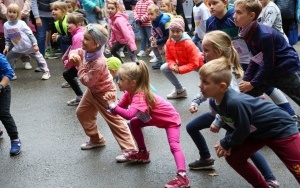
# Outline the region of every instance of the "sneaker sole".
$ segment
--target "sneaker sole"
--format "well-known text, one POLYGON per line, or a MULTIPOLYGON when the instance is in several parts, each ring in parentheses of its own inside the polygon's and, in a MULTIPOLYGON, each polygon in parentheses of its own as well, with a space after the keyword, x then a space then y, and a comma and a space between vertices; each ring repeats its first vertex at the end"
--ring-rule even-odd
POLYGON ((128 161, 142 163, 149 163, 150 161, 150 159, 146 160, 136 159, 128 159, 128 161))
POLYGON ((20 154, 21 153, 21 149, 18 153, 10 153, 10 156, 15 156, 20 154))
POLYGON ((96 148, 103 147, 106 145, 104 144, 99 144, 99 145, 91 147, 81 147, 81 150, 90 150, 96 148))
POLYGON ((201 167, 188 167, 192 170, 211 170, 215 169, 213 165, 209 166, 201 167))
MULTIPOLYGON (((190 185, 183 185, 183 186, 178 187, 178 188, 190 188, 190 185)), ((173 188, 174 187, 173 185, 172 186, 165 185, 164 187, 166 188, 173 188)), ((177 187, 176 188, 177 188, 177 187)))

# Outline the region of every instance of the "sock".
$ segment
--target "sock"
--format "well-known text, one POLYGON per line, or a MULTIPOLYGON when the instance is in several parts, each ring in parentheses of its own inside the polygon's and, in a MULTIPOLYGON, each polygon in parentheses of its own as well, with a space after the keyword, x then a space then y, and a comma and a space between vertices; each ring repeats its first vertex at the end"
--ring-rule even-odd
POLYGON ((270 90, 269 88, 267 92, 266 90, 266 93, 272 100, 276 105, 282 108, 292 116, 295 115, 295 111, 293 109, 285 96, 282 92, 282 91, 276 88, 270 88, 270 90))
POLYGON ((183 177, 186 176, 186 171, 178 171, 178 174, 183 177))

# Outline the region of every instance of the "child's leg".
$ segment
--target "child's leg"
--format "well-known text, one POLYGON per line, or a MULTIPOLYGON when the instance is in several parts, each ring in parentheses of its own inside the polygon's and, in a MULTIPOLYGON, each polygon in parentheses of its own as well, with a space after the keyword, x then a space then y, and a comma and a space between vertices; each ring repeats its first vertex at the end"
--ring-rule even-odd
POLYGON ((180 145, 180 126, 176 126, 178 127, 172 127, 166 128, 166 130, 167 136, 171 151, 174 157, 178 172, 186 172, 186 169, 185 158, 180 145))
POLYGON ((207 159, 211 157, 208 147, 206 143, 205 139, 201 133, 200 130, 207 128, 208 129, 214 120, 216 118, 209 113, 204 113, 194 119, 187 124, 186 129, 188 133, 194 142, 197 147, 199 151, 200 157, 202 159, 207 159))
POLYGON ((117 115, 115 115, 107 111, 108 107, 108 102, 105 100, 103 98, 105 94, 110 93, 116 96, 116 92, 117 91, 114 90, 99 94, 93 94, 94 97, 95 95, 95 100, 93 101, 95 104, 98 110, 101 114, 103 118, 104 118, 117 141, 123 152, 136 150, 135 144, 132 136, 126 122, 121 116, 117 115))
POLYGON ((293 135, 279 140, 271 140, 267 141, 267 146, 270 147, 283 162, 287 167, 288 169, 294 176, 300 185, 300 170, 299 172, 300 166, 300 133, 297 133, 293 135))
POLYGON ((93 104, 95 104, 95 100, 93 94, 89 91, 91 90, 87 89, 83 96, 79 105, 76 110, 76 114, 78 119, 82 126, 86 134, 86 135, 90 137, 90 141, 94 144, 103 143, 104 139, 100 132, 98 131, 97 124, 97 116, 98 110, 96 106, 93 104))
POLYGON ((142 121, 135 117, 130 120, 130 126, 131 132, 137 144, 138 148, 139 149, 146 150, 146 147, 143 134, 142 129, 142 128, 147 125, 146 124, 142 122, 142 121))
POLYGON ((282 108, 286 111, 292 116, 294 116, 296 115, 295 112, 291 106, 289 102, 285 96, 280 90, 276 88, 270 87, 265 93, 269 96, 276 105, 282 108))
POLYGON ((146 51, 146 47, 147 43, 148 42, 150 37, 148 38, 147 39, 146 27, 144 26, 138 26, 140 27, 141 41, 141 49, 139 50, 144 51, 146 51))
POLYGON ((18 139, 18 133, 16 125, 14 120, 10 113, 11 97, 11 89, 6 87, 4 91, 0 93, 0 120, 4 126, 11 140, 15 140, 18 139))
POLYGON ((163 46, 164 45, 159 45, 151 48, 153 49, 152 50, 156 57, 159 63, 163 63, 164 61, 162 56, 159 50, 159 48, 162 48, 163 46))
POLYGON ((254 153, 251 157, 250 157, 254 164, 261 173, 266 181, 269 181, 276 180, 275 176, 274 176, 272 171, 263 155, 259 152, 254 153))
POLYGON ((73 90, 77 96, 82 96, 83 94, 83 93, 79 85, 77 80, 75 79, 77 76, 78 70, 74 67, 71 68, 63 73, 63 75, 64 79, 68 82, 73 90))
POLYGON ((7 60, 10 64, 13 69, 15 69, 15 65, 17 58, 22 56, 23 54, 15 52, 11 50, 7 53, 6 57, 7 59, 7 60))
POLYGON ((263 177, 255 167, 255 166, 251 164, 248 160, 254 153, 260 149, 265 145, 266 145, 263 140, 256 140, 246 139, 242 145, 236 147, 231 149, 231 155, 225 158, 228 164, 238 173, 249 183, 255 188, 269 187, 268 186, 268 185, 266 181, 265 181, 263 177))
POLYGON ((164 63, 161 67, 160 69, 169 81, 175 86, 176 90, 179 90, 183 88, 181 84, 171 69, 169 68, 167 63, 164 63))
POLYGON ((44 73, 49 72, 48 66, 46 61, 43 56, 40 52, 38 52, 30 54, 33 55, 36 60, 38 66, 42 71, 44 73))
POLYGON ((117 41, 116 41, 113 46, 112 45, 110 52, 111 50, 111 54, 119 59, 121 59, 119 60, 123 63, 122 64, 124 63, 121 57, 120 56, 118 51, 120 51, 118 50, 125 46, 124 44, 121 44, 117 41))
MULTIPOLYGON (((145 26, 146 37, 146 41, 148 45, 147 46, 150 50, 151 44, 151 42, 149 40, 152 35, 151 34, 151 26, 145 26)), ((146 48, 147 54, 148 52, 146 48)), ((150 54, 150 51, 149 52, 150 54)))

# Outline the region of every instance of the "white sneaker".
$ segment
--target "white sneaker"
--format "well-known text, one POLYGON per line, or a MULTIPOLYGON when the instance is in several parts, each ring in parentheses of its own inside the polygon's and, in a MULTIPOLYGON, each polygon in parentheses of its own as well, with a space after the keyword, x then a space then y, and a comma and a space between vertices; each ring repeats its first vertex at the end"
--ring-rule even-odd
POLYGON ((146 52, 143 50, 139 51, 140 52, 136 55, 139 57, 146 56, 146 52))
POLYGON ((105 141, 101 142, 103 143, 94 144, 89 141, 85 143, 80 146, 81 149, 84 150, 90 150, 91 149, 105 146, 105 141))
POLYGON ((16 80, 17 78, 17 76, 15 74, 13 78, 12 79, 12 80, 16 80))
POLYGON ((149 54, 149 57, 155 57, 155 55, 153 51, 152 50, 149 54))
POLYGON ((187 97, 187 93, 185 88, 181 88, 183 89, 177 90, 176 89, 171 92, 171 93, 167 95, 167 99, 174 99, 187 97))
POLYGON ((150 61, 150 63, 154 63, 158 62, 158 60, 155 55, 150 61))
POLYGON ((43 74, 41 78, 43 80, 47 80, 51 77, 50 72, 47 72, 43 73, 43 74))
POLYGON ((67 102, 67 105, 70 106, 75 106, 79 105, 80 102, 82 97, 80 96, 75 96, 77 97, 67 102))
POLYGON ((127 154, 123 153, 119 155, 115 158, 117 162, 121 163, 123 162, 127 162, 130 160, 126 159, 125 155, 127 154))
POLYGON ((35 72, 42 72, 42 71, 38 66, 36 69, 35 67, 35 72))
POLYGON ((24 67, 27 71, 28 70, 32 69, 32 67, 30 63, 31 62, 24 62, 24 67))
POLYGON ((124 52, 122 51, 120 51, 119 54, 121 58, 124 58, 125 56, 124 52))

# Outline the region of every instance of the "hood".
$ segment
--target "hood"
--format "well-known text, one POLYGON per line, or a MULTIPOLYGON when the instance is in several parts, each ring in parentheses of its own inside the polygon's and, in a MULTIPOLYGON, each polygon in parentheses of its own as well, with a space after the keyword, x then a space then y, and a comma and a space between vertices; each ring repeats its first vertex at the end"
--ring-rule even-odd
POLYGON ((117 12, 117 13, 109 17, 110 19, 114 21, 117 17, 124 17, 127 21, 129 17, 126 13, 117 12))
POLYGON ((77 33, 79 32, 83 32, 84 30, 82 26, 78 27, 71 32, 72 37, 73 36, 77 33))
POLYGON ((228 17, 232 17, 234 13, 234 8, 230 8, 232 9, 229 9, 223 17, 222 19, 218 19, 216 16, 215 18, 220 21, 223 22, 223 21, 228 19, 228 17))

